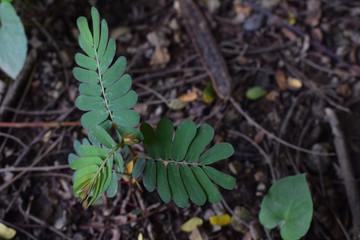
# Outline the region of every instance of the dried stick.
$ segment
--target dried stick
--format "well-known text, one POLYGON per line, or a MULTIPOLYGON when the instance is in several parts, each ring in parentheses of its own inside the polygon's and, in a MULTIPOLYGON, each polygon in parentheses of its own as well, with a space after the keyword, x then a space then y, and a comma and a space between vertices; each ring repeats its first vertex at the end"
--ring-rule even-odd
POLYGON ((354 230, 353 231, 353 239, 360 239, 360 197, 358 185, 355 178, 351 161, 348 154, 347 149, 345 142, 345 137, 343 132, 342 132, 340 124, 335 112, 331 108, 326 108, 325 112, 328 118, 334 137, 334 143, 336 150, 340 166, 348 200, 351 210, 354 230))
POLYGON ((81 122, 77 121, 79 122, 0 122, 0 128, 17 128, 36 127, 66 127, 77 126, 81 126, 81 122))
POLYGON ((69 167, 69 165, 61 165, 57 166, 49 166, 31 167, 32 166, 26 167, 10 167, 2 168, 0 169, 0 173, 3 172, 20 172, 24 171, 29 172, 35 172, 33 171, 40 172, 44 172, 56 170, 63 169, 68 169, 69 167))

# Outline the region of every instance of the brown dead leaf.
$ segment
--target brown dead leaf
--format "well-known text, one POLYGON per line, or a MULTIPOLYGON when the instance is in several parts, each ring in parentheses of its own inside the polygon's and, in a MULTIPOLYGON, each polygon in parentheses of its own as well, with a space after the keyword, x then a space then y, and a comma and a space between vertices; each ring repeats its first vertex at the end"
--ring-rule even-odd
POLYGON ((277 84, 279 87, 281 91, 283 91, 287 89, 287 85, 286 76, 284 72, 285 71, 283 71, 279 69, 276 72, 275 77, 277 84))
POLYGON ((150 63, 150 65, 154 66, 155 65, 159 65, 168 63, 170 60, 170 56, 166 47, 162 47, 158 45, 159 46, 156 46, 155 50, 152 56, 150 63))
POLYGON ((195 92, 190 92, 182 94, 177 98, 181 101, 184 102, 190 102, 196 100, 198 98, 198 94, 195 92))
POLYGON ((301 88, 302 87, 302 83, 301 80, 297 79, 298 78, 289 77, 288 80, 288 86, 292 88, 292 89, 296 89, 296 90, 301 88))

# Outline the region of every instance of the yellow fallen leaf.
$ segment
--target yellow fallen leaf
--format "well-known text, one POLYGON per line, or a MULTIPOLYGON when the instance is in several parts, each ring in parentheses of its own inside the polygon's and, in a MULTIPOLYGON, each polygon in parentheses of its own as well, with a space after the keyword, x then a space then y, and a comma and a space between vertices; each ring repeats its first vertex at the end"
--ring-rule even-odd
POLYGON ((16 231, 14 229, 10 228, 5 225, 1 223, 0 224, 0 239, 10 240, 11 239, 16 235, 16 231))
POLYGON ((295 15, 291 12, 288 12, 288 21, 290 25, 295 25, 296 21, 295 15))
POLYGON ((185 232, 190 232, 194 230, 197 226, 201 226, 203 224, 203 220, 202 219, 197 217, 194 217, 190 219, 181 226, 181 230, 185 232))
POLYGON ((298 78, 289 77, 288 80, 288 86, 293 88, 298 89, 302 87, 302 83, 301 80, 297 79, 298 78))
MULTIPOLYGON (((133 170, 134 164, 133 160, 131 161, 126 165, 126 169, 128 174, 131 175, 131 174, 133 170)), ((128 176, 124 175, 123 176, 126 181, 129 181, 130 178, 128 176)), ((134 179, 132 179, 132 183, 134 183, 137 181, 134 179)))
POLYGON ((229 214, 224 214, 222 215, 217 215, 210 217, 210 221, 211 225, 216 226, 225 226, 230 224, 231 222, 231 218, 229 214))
POLYGON ((139 233, 137 240, 144 240, 143 234, 141 233, 139 233))
POLYGON ((189 93, 181 94, 178 98, 179 100, 183 102, 190 102, 195 100, 199 97, 198 96, 196 92, 187 92, 189 93))

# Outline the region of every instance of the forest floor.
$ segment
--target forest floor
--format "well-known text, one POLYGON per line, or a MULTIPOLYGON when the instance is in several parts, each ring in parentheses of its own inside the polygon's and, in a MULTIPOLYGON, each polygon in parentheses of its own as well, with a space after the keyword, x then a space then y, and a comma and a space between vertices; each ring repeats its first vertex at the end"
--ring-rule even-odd
POLYGON ((9 97, 11 101, 1 102, 0 144, 0 222, 17 230, 16 239, 139 239, 141 233, 145 239, 265 239, 280 239, 279 230, 274 230, 266 235, 258 220, 261 201, 272 184, 277 180, 290 175, 306 173, 314 205, 314 212, 311 226, 304 239, 359 239, 354 237, 360 216, 352 201, 357 198, 357 184, 347 184, 349 176, 359 180, 360 126, 360 2, 355 0, 309 0, 305 1, 285 0, 252 1, 242 0, 195 0, 202 13, 214 41, 199 42, 225 58, 224 64, 213 67, 219 71, 228 71, 228 78, 214 80, 214 85, 231 83, 231 93, 223 99, 219 90, 215 94, 208 91, 208 86, 214 79, 204 65, 205 60, 194 45, 197 31, 191 36, 185 24, 193 16, 180 10, 182 0, 89 1, 75 0, 57 1, 43 0, 39 1, 14 1, 14 5, 25 26, 29 47, 27 62, 17 81, 21 81, 15 92, 8 91, 14 83, 1 73, 1 100, 9 97), (85 210, 72 192, 72 171, 68 166, 67 155, 73 151, 73 141, 87 136, 79 124, 82 112, 74 107, 79 83, 72 76, 75 53, 80 52, 76 20, 80 15, 89 18, 92 4, 109 23, 110 34, 117 42, 117 56, 125 56, 128 61, 127 71, 133 78, 133 89, 140 95, 135 109, 141 114, 141 120, 156 125, 161 118, 169 118, 177 125, 185 119, 191 119, 197 124, 209 123, 215 130, 214 143, 228 141, 235 147, 235 155, 215 166, 236 178, 236 188, 231 191, 220 189, 224 199, 220 204, 190 205, 182 209, 172 203, 163 204, 156 193, 141 192, 124 181, 114 199, 103 198, 103 203, 85 210), (246 225, 211 226, 208 217, 225 213, 236 214, 240 208, 247 212, 246 225), (204 224, 199 227, 200 238, 183 231, 179 227, 193 217, 203 218, 204 224), (255 86, 265 89, 267 94, 255 100, 249 99, 245 92, 255 86), (341 133, 334 138, 334 131, 341 133), (318 155, 318 151, 329 155, 318 155))

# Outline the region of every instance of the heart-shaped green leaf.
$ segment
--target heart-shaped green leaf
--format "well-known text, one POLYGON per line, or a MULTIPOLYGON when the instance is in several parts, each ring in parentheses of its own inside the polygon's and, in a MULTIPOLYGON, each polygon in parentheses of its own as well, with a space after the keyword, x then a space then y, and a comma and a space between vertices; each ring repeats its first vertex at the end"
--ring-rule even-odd
POLYGON ((298 239, 305 235, 310 226, 313 210, 313 205, 308 185, 306 179, 306 174, 302 174, 300 175, 292 176, 281 179, 274 184, 266 195, 262 202, 259 218, 262 225, 269 229, 279 226, 281 235, 284 240, 289 240, 298 239))

